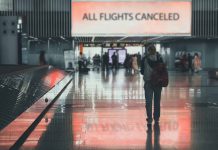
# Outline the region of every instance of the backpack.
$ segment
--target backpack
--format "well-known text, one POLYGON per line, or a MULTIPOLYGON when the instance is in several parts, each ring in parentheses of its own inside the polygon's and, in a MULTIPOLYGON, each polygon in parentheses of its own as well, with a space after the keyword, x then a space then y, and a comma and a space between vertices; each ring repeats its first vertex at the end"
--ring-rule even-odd
POLYGON ((152 86, 159 87, 167 87, 169 82, 168 76, 168 72, 165 64, 164 64, 162 59, 160 55, 158 53, 157 57, 157 61, 152 61, 148 59, 150 58, 147 58, 147 61, 149 65, 152 69, 151 78, 150 77, 151 81, 152 86))

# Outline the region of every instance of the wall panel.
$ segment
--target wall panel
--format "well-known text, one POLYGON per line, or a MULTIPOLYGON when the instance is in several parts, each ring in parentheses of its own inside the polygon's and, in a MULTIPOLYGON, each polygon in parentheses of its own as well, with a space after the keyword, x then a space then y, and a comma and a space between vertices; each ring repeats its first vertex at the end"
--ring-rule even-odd
POLYGON ((26 31, 29 36, 38 37, 58 37, 62 36, 66 37, 70 37, 71 32, 71 1, 69 0, 0 0, 1 7, 0 8, 0 16, 8 16, 12 15, 19 16, 23 16, 26 20, 25 22, 27 23, 26 27, 26 31), (63 26, 65 27, 67 28, 63 28, 63 26))

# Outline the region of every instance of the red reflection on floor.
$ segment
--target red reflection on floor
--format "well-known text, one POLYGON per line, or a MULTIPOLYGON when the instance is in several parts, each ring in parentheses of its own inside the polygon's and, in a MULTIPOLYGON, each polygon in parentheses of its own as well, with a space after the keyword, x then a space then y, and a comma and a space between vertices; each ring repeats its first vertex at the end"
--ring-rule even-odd
MULTIPOLYGON (((73 125, 74 141, 78 141, 75 143, 79 145, 81 149, 86 149, 90 148, 101 149, 105 148, 110 149, 130 149, 128 148, 142 149, 146 147, 148 139, 146 130, 147 130, 144 113, 145 115, 144 107, 139 108, 129 108, 125 109, 115 108, 98 108, 95 110, 90 109, 84 112, 84 122, 78 112, 73 113, 73 125)), ((160 137, 158 143, 164 148, 177 147, 180 149, 188 149, 190 145, 191 135, 190 129, 191 127, 190 111, 188 110, 175 108, 178 110, 164 110, 163 108, 160 126, 160 137)), ((152 137, 151 141, 155 141, 154 137, 152 137)))
POLYGON ((54 70, 50 72, 44 79, 45 84, 49 86, 50 88, 57 84, 62 78, 63 80, 64 74, 65 73, 59 70, 54 70))
POLYGON ((18 119, 15 120, 0 132, 0 149, 9 149, 18 139, 23 133, 32 123, 39 114, 38 112, 26 112, 21 115, 20 115, 18 119))
POLYGON ((39 141, 43 134, 44 133, 46 132, 47 128, 51 121, 53 117, 54 113, 52 112, 48 112, 40 122, 34 130, 34 133, 33 131, 23 145, 21 149, 24 150, 36 149, 37 146, 39 141))
MULTIPOLYGON (((143 86, 143 81, 136 75, 134 83, 126 82, 122 80, 123 76, 121 71, 116 77, 118 80, 111 84, 110 82, 106 83, 99 80, 98 74, 94 73, 79 79, 75 78, 75 82, 73 82, 72 89, 64 94, 68 98, 60 98, 56 105, 53 106, 52 111, 56 113, 55 115, 48 115, 49 120, 53 120, 46 123, 44 119, 30 136, 21 149, 35 149, 45 145, 48 150, 51 146, 68 145, 73 146, 67 149, 93 149, 97 150, 108 149, 120 149, 124 150, 131 149, 153 149, 157 150, 162 149, 168 149, 172 150, 176 149, 187 150, 191 149, 191 121, 194 121, 191 117, 191 109, 186 107, 191 97, 192 92, 190 88, 176 87, 178 88, 172 87, 164 88, 162 93, 161 110, 160 131, 157 135, 157 129, 153 128, 151 133, 147 132, 145 109, 145 104, 143 86)), ((112 78, 114 76, 108 76, 112 78)))

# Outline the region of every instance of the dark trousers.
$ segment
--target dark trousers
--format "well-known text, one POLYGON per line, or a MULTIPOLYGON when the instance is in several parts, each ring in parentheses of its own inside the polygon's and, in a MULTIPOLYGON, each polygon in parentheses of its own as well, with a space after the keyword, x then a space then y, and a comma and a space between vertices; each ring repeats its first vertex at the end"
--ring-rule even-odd
POLYGON ((83 63, 82 61, 78 61, 79 71, 83 70, 82 69, 83 63))
POLYGON ((108 63, 103 62, 103 70, 104 70, 108 71, 109 67, 108 63))
POLYGON ((113 68, 117 69, 117 62, 112 62, 112 70, 113 68))
POLYGON ((189 67, 188 71, 192 70, 190 71, 193 72, 194 72, 194 70, 192 66, 193 65, 189 65, 189 67))
POLYGON ((146 107, 147 119, 148 123, 151 123, 152 121, 152 100, 154 96, 154 111, 153 116, 155 121, 159 121, 160 115, 160 105, 161 95, 162 87, 153 87, 150 82, 151 81, 146 81, 144 85, 145 95, 146 103, 146 107))

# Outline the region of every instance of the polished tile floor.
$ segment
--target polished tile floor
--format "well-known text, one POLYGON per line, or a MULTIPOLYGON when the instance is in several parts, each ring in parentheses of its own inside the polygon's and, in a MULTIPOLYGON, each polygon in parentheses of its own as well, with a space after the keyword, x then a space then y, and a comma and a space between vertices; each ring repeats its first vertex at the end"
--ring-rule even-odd
POLYGON ((216 150, 218 146, 218 81, 208 79, 206 71, 193 75, 186 73, 170 72, 170 83, 169 87, 163 89, 161 105, 162 112, 161 113, 160 126, 153 126, 152 131, 147 131, 146 122, 144 93, 142 76, 138 74, 134 75, 127 74, 122 69, 115 72, 98 72, 90 71, 87 75, 76 73, 73 81, 55 103, 28 138, 21 148, 23 150, 37 149, 38 150, 66 150, 70 149, 89 150, 130 150, 153 150, 199 150, 212 149, 216 150))

